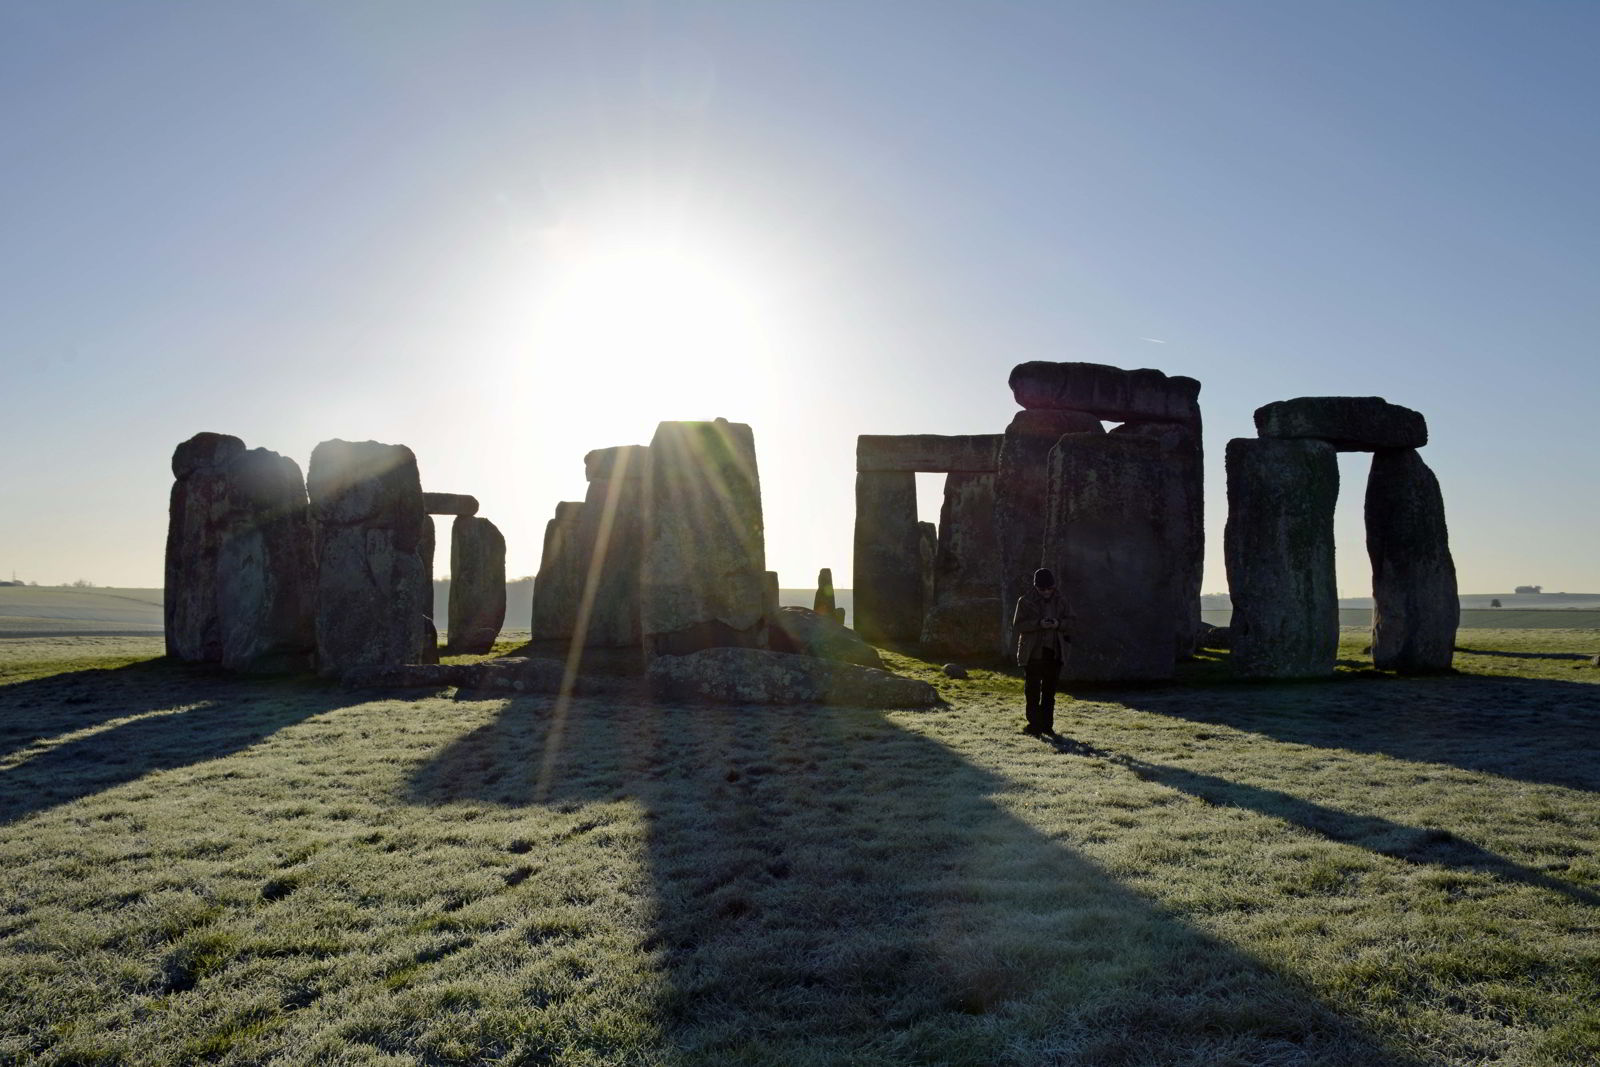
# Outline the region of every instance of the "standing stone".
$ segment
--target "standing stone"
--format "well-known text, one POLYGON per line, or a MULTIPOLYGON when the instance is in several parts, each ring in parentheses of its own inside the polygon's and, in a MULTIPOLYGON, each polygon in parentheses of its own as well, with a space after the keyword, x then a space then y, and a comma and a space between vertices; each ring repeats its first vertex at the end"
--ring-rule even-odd
POLYGON ((1075 681, 1121 681, 1171 678, 1173 671, 1173 615, 1175 570, 1169 558, 1169 540, 1165 528, 1168 461, 1158 440, 1140 435, 1064 434, 1050 453, 1048 473, 1052 490, 1048 504, 1043 560, 1055 573, 1061 607, 1060 621, 1070 641, 1060 677, 1075 681))
POLYGON ((1262 439, 1230 440, 1226 453, 1228 516, 1225 531, 1225 557, 1233 610, 1231 622, 1231 662, 1240 674, 1250 677, 1299 677, 1331 674, 1335 667, 1339 622, 1334 559, 1333 522, 1339 479, 1335 446, 1323 441, 1262 439))
POLYGON ((781 603, 781 592, 778 573, 774 571, 765 571, 764 576, 763 617, 769 628, 772 621, 776 619, 781 603))
POLYGON ((310 670, 315 662, 315 571, 306 486, 296 462, 262 447, 235 454, 226 466, 226 516, 217 561, 217 611, 222 643, 220 664, 227 669, 253 673, 290 673, 310 670))
POLYGON ((580 520, 579 539, 585 585, 595 583, 583 638, 585 646, 613 648, 638 647, 641 642, 640 611, 640 570, 643 559, 645 491, 650 453, 646 446, 628 445, 590 451, 584 458, 588 488, 580 520))
POLYGON ((477 516, 457 516, 452 525, 451 566, 448 625, 448 647, 455 653, 483 653, 491 649, 503 625, 506 609, 504 537, 491 521, 477 516))
POLYGON ((1167 557, 1176 577, 1173 585, 1174 605, 1175 653, 1178 659, 1189 659, 1197 649, 1201 626, 1200 603, 1205 557, 1204 522, 1204 470, 1201 428, 1198 418, 1193 423, 1127 423, 1110 431, 1114 437, 1130 435, 1157 440, 1163 456, 1161 487, 1162 525, 1167 541, 1167 557))
POLYGON ((546 525, 540 569, 535 577, 532 602, 531 635, 533 639, 570 639, 575 631, 587 570, 582 552, 580 523, 585 507, 582 502, 558 502, 554 516, 546 525))
POLYGON ((1455 569, 1450 551, 1442 497, 1436 477, 1414 449, 1377 451, 1373 458, 1365 499, 1366 538, 1373 569, 1373 658, 1376 668, 1411 673, 1450 670, 1460 610, 1455 569))
POLYGON ((817 614, 829 617, 834 615, 836 600, 831 568, 821 568, 819 571, 813 609, 817 614))
POLYGON ((995 473, 952 473, 947 476, 938 527, 932 598, 925 618, 921 642, 925 649, 937 654, 958 657, 992 656, 1001 641, 1000 565, 994 518, 995 473))
POLYGON ((856 475, 856 511, 853 558, 853 608, 855 628, 867 642, 878 643, 913 643, 920 637, 924 605, 921 554, 921 533, 918 526, 915 473, 862 471, 856 475))
POLYGON ((1097 416, 1076 410, 1027 410, 1016 413, 1003 438, 995 484, 995 520, 1001 570, 1000 577, 1004 639, 996 653, 1003 655, 1014 651, 1015 643, 1009 623, 1017 600, 1031 585, 1033 572, 1042 565, 1045 520, 1050 492, 1049 453, 1062 435, 1072 433, 1102 434, 1104 430, 1097 416))
POLYGON ((318 671, 331 676, 351 668, 437 661, 437 644, 432 639, 432 590, 420 553, 425 517, 415 456, 408 447, 374 442, 348 442, 336 439, 320 443, 312 453, 308 481, 316 548, 316 638, 318 671))
POLYGON ((171 465, 175 480, 170 494, 168 535, 165 554, 164 623, 166 654, 183 662, 221 662, 224 640, 217 611, 218 560, 228 503, 226 467, 229 461, 246 450, 242 440, 231 435, 203 432, 176 446, 171 465))
POLYGON ((919 536, 918 545, 918 555, 920 590, 919 603, 923 610, 917 621, 916 640, 920 641, 927 608, 933 602, 935 569, 938 541, 938 527, 933 523, 919 521, 917 527, 919 536))
POLYGON ((660 422, 651 444, 641 588, 641 626, 647 652, 654 655, 681 655, 716 646, 765 648, 766 577, 763 518, 754 437, 748 425, 720 419, 708 422, 660 422))

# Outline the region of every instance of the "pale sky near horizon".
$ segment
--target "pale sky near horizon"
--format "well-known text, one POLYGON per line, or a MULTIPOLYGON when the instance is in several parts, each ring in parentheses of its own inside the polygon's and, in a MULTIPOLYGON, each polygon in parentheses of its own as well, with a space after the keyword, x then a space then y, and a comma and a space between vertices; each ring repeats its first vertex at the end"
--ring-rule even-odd
MULTIPOLYGON (((786 586, 808 586, 823 565, 849 585, 857 433, 1000 433, 1016 410, 1005 376, 1021 360, 1088 360, 1200 378, 1208 455, 1208 591, 1222 591, 1223 448, 1266 402, 1301 395, 1381 395, 1426 413, 1464 593, 1541 583, 1547 591, 1600 591, 1600 358, 1600 123, 1600 5, 1584 3, 1373 2, 717 3, 96 2, 12 0, 0 7, 0 341, 5 383, 0 419, 0 570, 43 583, 160 584, 172 447, 199 430, 227 431, 306 463, 316 442, 335 436, 410 444, 429 490, 473 493, 508 537, 510 575, 536 571, 543 527, 558 500, 582 499, 586 450, 648 440, 658 419, 724 417, 753 424, 764 491, 769 565, 786 586)), ((1360 521, 1364 456, 1344 456, 1338 547, 1341 596, 1370 592, 1360 521)), ((937 480, 922 479, 924 516, 937 518, 937 480)))

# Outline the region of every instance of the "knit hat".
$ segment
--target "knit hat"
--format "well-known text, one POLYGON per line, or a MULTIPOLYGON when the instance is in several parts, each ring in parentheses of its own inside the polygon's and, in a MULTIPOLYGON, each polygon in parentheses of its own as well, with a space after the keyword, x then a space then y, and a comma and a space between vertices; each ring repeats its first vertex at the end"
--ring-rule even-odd
POLYGON ((1041 568, 1034 572, 1033 579, 1033 584, 1035 588, 1042 590, 1054 588, 1056 583, 1053 573, 1049 569, 1041 568))

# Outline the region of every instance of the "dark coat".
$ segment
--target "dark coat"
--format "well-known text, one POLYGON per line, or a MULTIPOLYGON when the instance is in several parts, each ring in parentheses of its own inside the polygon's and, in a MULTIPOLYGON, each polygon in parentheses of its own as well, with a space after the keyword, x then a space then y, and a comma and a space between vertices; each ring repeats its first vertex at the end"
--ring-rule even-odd
POLYGON ((1064 623, 1065 603, 1059 591, 1047 602, 1037 589, 1030 589, 1017 600, 1012 622, 1012 627, 1017 637, 1017 664, 1025 667, 1043 643, 1054 642, 1059 660, 1064 662, 1070 640, 1062 625, 1053 630, 1044 628, 1041 621, 1048 616, 1054 618, 1060 623, 1064 623))

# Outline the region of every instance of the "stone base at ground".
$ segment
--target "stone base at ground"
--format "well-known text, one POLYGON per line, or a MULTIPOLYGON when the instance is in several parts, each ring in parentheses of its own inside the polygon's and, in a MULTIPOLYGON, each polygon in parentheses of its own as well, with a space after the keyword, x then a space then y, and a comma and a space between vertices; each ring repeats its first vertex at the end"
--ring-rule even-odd
POLYGON ((853 631, 843 626, 830 614, 822 615, 801 606, 781 607, 769 621, 769 645, 774 651, 805 655, 874 667, 881 667, 881 658, 876 650, 853 631))
POLYGON ((940 702, 937 692, 930 683, 852 664, 840 664, 812 657, 754 649, 710 648, 689 655, 656 657, 649 667, 651 690, 661 698, 678 701, 735 704, 823 704, 868 707, 926 707, 940 702))

